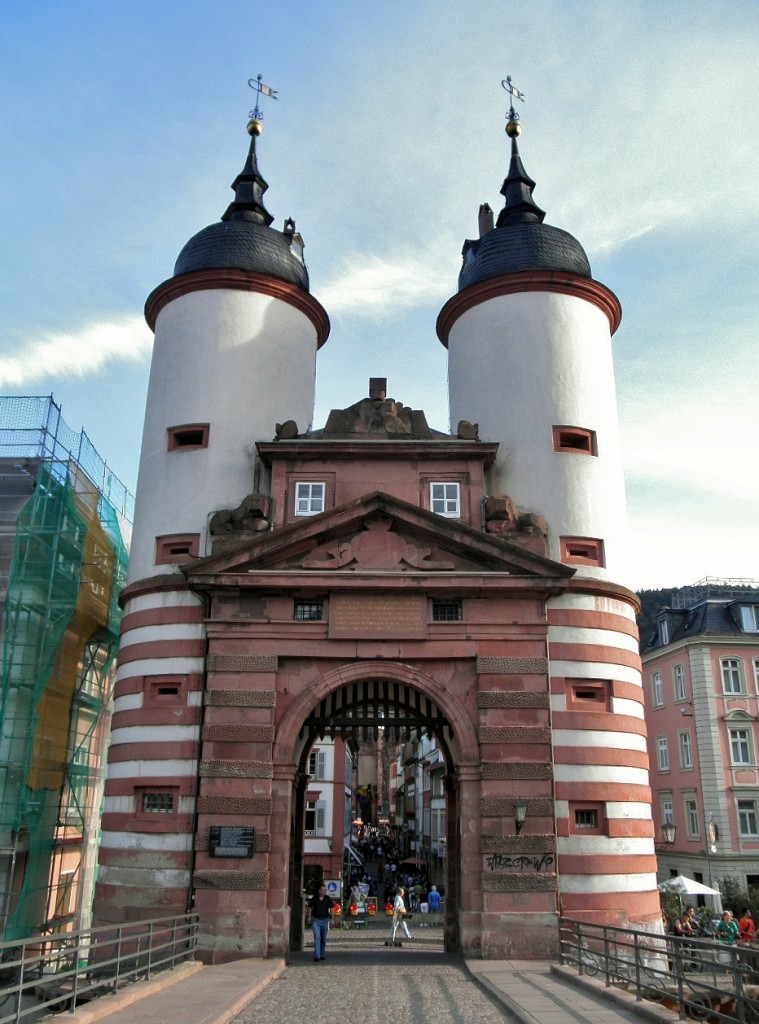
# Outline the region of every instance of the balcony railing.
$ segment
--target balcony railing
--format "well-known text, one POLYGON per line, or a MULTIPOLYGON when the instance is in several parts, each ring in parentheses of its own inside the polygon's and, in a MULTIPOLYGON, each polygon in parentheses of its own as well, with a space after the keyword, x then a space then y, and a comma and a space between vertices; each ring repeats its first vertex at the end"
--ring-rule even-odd
POLYGON ((17 1024, 38 1019, 43 1009, 51 1013, 74 1009, 80 1004, 102 995, 113 994, 126 984, 148 979, 154 974, 193 959, 197 943, 198 914, 187 915, 53 934, 36 935, 26 939, 0 942, 0 1024, 17 1024))
POLYGON ((759 1022, 759 947, 751 945, 727 945, 713 938, 690 938, 591 924, 562 917, 559 921, 561 963, 577 970, 578 974, 603 980, 605 984, 629 991, 636 999, 657 1002, 676 1012, 680 1019, 707 1020, 714 1022, 759 1022))

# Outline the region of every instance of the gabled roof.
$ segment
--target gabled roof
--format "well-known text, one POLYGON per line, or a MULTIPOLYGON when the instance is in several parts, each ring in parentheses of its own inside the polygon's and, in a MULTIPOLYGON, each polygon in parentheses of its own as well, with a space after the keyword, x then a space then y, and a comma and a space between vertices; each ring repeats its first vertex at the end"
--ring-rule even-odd
POLYGON ((305 579, 309 574, 323 572, 352 575, 358 571, 407 574, 496 573, 558 581, 575 575, 572 568, 451 519, 445 518, 376 490, 356 500, 264 535, 259 534, 217 553, 184 565, 183 572, 198 585, 209 576, 250 573, 258 571, 300 573, 305 579))

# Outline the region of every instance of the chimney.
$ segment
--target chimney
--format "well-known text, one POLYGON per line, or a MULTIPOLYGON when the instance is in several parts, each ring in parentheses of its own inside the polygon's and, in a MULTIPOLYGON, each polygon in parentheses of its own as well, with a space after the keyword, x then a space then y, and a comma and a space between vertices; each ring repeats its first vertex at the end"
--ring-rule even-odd
POLYGON ((485 203, 480 206, 478 215, 479 237, 481 238, 494 229, 494 214, 488 203, 485 203))

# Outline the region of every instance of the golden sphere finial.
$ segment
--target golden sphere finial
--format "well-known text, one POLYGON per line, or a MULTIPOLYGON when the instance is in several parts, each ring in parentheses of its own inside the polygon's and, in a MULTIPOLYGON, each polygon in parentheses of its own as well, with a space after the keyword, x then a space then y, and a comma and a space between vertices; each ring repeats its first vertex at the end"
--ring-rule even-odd
POLYGON ((247 131, 252 136, 261 136, 263 129, 263 123, 257 118, 252 118, 247 125, 247 131))
POLYGON ((518 119, 512 118, 507 123, 505 129, 506 134, 511 138, 517 137, 521 132, 521 124, 518 119))

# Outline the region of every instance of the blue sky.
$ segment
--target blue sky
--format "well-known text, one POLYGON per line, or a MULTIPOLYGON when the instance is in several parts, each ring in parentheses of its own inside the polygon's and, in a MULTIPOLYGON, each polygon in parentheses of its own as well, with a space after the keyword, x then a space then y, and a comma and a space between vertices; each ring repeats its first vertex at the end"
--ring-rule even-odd
POLYGON ((280 99, 263 103, 266 123, 258 154, 276 227, 292 215, 304 237, 312 291, 330 314, 333 332, 319 356, 315 424, 366 394, 368 376, 387 376, 390 395, 424 412, 437 429, 447 429, 446 359, 434 332, 437 312, 456 287, 462 241, 475 235, 479 203, 498 207, 509 155, 503 129, 507 98, 499 83, 508 73, 526 96, 520 149, 548 222, 574 233, 587 250, 594 275, 620 297, 624 317, 614 343, 630 512, 632 587, 679 585, 709 576, 759 578, 758 327, 759 6, 754 1, 581 2, 577 0, 392 2, 204 0, 5 0, 0 13, 0 309, 0 394, 53 394, 70 426, 84 429, 102 456, 132 490, 135 485, 152 339, 141 314, 148 292, 171 275, 177 254, 191 234, 221 217, 247 153, 246 117, 256 98, 245 82, 260 72, 280 99))

